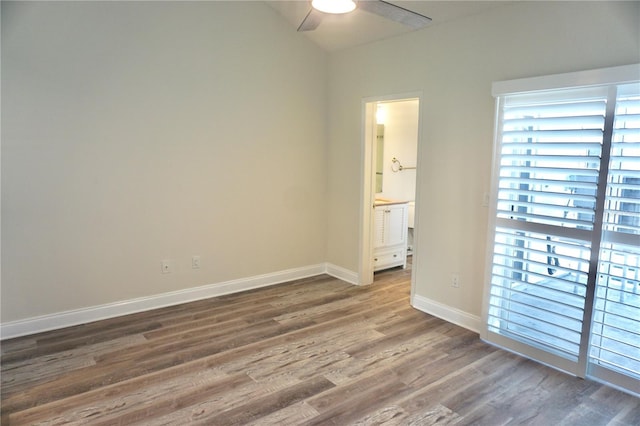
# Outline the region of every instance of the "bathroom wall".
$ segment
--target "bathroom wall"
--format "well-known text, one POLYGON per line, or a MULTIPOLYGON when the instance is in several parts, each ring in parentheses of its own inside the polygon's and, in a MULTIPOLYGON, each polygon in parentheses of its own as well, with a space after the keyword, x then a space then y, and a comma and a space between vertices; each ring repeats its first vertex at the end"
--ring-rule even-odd
POLYGON ((392 158, 397 158, 404 167, 416 167, 417 161, 419 106, 418 100, 406 100, 408 101, 387 102, 378 104, 387 111, 384 128, 383 191, 378 195, 385 198, 410 201, 415 199, 417 169, 409 169, 393 172, 397 169, 397 165, 392 165, 392 158))

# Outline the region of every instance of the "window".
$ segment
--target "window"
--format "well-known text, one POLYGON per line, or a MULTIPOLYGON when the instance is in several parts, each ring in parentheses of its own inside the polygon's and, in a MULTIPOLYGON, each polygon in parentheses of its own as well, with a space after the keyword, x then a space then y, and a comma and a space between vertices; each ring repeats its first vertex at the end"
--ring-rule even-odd
POLYGON ((640 65, 493 84, 497 100, 497 124, 494 167, 495 208, 490 227, 492 243, 484 311, 485 324, 484 339, 582 377, 588 376, 603 380, 640 394, 640 81, 640 65))

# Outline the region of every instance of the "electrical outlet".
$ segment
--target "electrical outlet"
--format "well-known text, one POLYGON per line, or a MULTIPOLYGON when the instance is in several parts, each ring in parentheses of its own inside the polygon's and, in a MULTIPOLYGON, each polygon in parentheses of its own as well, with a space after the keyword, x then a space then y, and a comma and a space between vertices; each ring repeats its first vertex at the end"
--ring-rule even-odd
POLYGON ((165 274, 172 273, 174 269, 173 262, 174 261, 168 260, 163 260, 161 263, 161 273, 165 274))
POLYGON ((192 269, 199 269, 201 265, 201 260, 200 256, 196 255, 192 256, 192 269))
POLYGON ((455 288, 459 288, 460 284, 460 279, 458 274, 452 274, 451 279, 451 286, 455 288))

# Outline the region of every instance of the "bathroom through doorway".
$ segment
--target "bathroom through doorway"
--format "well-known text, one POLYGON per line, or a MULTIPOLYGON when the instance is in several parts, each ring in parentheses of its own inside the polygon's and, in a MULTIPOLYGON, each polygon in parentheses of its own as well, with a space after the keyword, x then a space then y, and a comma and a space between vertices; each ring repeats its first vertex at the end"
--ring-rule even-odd
POLYGON ((411 96, 398 96, 365 100, 363 110, 364 162, 363 191, 360 284, 368 284, 373 282, 375 272, 398 267, 416 267, 415 247, 416 235, 416 190, 418 171, 418 145, 420 122, 420 96, 415 94, 411 96))

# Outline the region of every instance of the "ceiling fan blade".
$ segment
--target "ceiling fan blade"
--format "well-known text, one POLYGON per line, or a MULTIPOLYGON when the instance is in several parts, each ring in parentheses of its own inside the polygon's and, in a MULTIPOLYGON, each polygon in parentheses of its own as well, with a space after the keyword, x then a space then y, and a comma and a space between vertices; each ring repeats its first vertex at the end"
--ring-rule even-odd
POLYGON ((400 23, 416 29, 422 28, 429 24, 432 20, 428 17, 382 0, 362 0, 357 3, 358 8, 366 11, 400 23))
POLYGON ((316 29, 319 25, 322 19, 324 14, 312 8, 306 16, 300 25, 297 30, 298 32, 311 31, 316 29))

